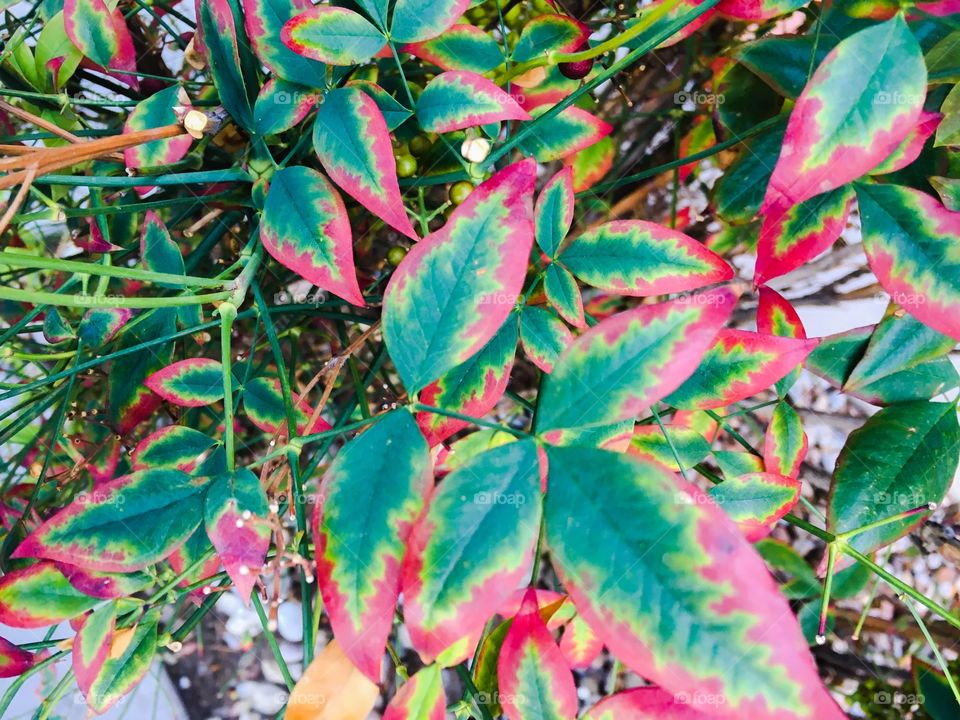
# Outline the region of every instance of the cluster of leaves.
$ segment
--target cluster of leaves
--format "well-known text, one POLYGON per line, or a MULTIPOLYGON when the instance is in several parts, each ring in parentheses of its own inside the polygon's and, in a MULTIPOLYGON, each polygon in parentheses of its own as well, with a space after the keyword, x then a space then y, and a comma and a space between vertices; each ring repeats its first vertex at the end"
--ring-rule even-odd
POLYGON ((138 683, 161 647, 175 652, 228 586, 253 603, 270 632, 280 597, 260 580, 294 567, 299 575, 307 668, 291 691, 286 718, 364 718, 377 702, 387 656, 404 682, 388 699, 385 718, 443 718, 448 705, 443 668, 457 668, 465 694, 451 708, 463 717, 554 718, 842 718, 809 650, 809 618, 821 640, 828 627, 831 591, 850 593, 850 572, 863 567, 956 628, 960 619, 874 562, 873 553, 914 529, 943 497, 958 465, 957 374, 947 355, 960 338, 960 155, 956 3, 833 2, 828 9, 800 0, 661 0, 646 7, 594 7, 574 18, 558 3, 380 0, 314 6, 299 0, 196 0, 195 19, 173 3, 52 0, 22 9, 0 56, 6 132, 0 188, 10 191, 3 251, 3 477, 0 623, 51 632, 29 648, 0 643, 0 676, 24 676, 65 658, 92 711, 103 712, 138 683), (591 94, 631 73, 649 52, 704 35, 721 22, 752 30, 722 55, 707 58, 703 87, 682 86, 677 102, 717 99, 690 124, 676 105, 680 158, 634 175, 613 171, 622 137, 597 112, 591 94), (795 308, 768 284, 831 249, 857 208, 868 264, 892 304, 879 324, 809 340, 795 308), (809 521, 796 514, 808 438, 789 394, 803 366, 846 394, 881 408, 851 435, 837 465, 824 516, 811 504, 809 521), (674 192, 669 221, 603 219, 602 196, 671 170, 674 192), (651 686, 613 694, 582 712, 572 671, 588 667, 604 648, 651 686), (717 230, 702 242, 697 218, 677 211, 676 192, 704 160, 737 151, 710 197, 717 230), (765 537, 784 520, 825 542, 823 580, 787 545, 765 537), (736 415, 773 408, 760 449, 733 430, 736 415), (410 678, 391 641, 401 623, 420 661, 410 678), (757 256, 752 291, 738 279, 729 257, 746 251, 757 256), (727 327, 735 313, 756 308, 756 331, 727 327), (321 618, 335 637, 313 658, 321 618), (730 433, 745 451, 718 448, 718 433, 730 433), (52 637, 63 620, 77 631, 70 641, 52 637), (55 246, 66 227, 79 255, 55 246), (787 598, 804 602, 798 622, 787 598))

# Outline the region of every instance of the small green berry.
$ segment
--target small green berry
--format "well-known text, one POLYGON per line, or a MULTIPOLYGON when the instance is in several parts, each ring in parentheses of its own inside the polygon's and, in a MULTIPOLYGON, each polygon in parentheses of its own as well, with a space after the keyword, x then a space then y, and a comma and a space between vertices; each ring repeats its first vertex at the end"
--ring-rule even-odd
POLYGON ((428 153, 433 144, 427 136, 423 135, 418 135, 409 140, 409 147, 411 155, 415 157, 422 157, 428 153))
POLYGON ((388 251, 387 256, 387 260, 390 265, 397 267, 406 255, 408 251, 404 248, 399 246, 393 246, 388 251))
POLYGON ((398 177, 403 178, 411 177, 416 173, 418 165, 417 160, 410 155, 401 155, 396 158, 397 173, 398 177))
POLYGON ((449 201, 455 205, 460 205, 467 199, 474 189, 474 187, 472 183, 465 181, 459 181, 451 186, 448 193, 449 201))

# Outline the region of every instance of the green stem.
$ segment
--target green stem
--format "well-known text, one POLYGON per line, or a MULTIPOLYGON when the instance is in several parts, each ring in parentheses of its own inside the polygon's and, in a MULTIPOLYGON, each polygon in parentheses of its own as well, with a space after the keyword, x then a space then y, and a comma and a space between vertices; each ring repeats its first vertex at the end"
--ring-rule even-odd
POLYGON ((147 308, 178 307, 202 304, 212 304, 228 299, 233 293, 223 292, 195 295, 188 295, 153 297, 104 296, 98 297, 87 295, 62 295, 52 292, 23 290, 0 286, 0 300, 57 306, 81 308, 90 308, 97 307, 143 309, 147 308))
POLYGON ((930 512, 936 507, 934 503, 928 503, 883 519, 872 522, 865 525, 836 535, 837 539, 847 540, 857 535, 894 523, 907 519, 917 515, 930 512))
POLYGON ((227 471, 232 474, 235 469, 234 409, 233 404, 232 379, 231 338, 232 327, 237 315, 237 309, 231 302, 223 302, 218 309, 221 319, 221 359, 223 375, 223 389, 225 440, 225 449, 227 460, 227 471))
POLYGON ((829 605, 834 575, 835 564, 838 553, 838 544, 835 542, 828 544, 828 559, 826 577, 822 597, 818 630, 816 640, 817 644, 823 644, 826 640, 826 629, 828 617, 829 605))
POLYGON ((141 269, 89 263, 56 258, 50 258, 3 250, 0 254, 0 265, 25 268, 54 270, 68 273, 85 274, 168 284, 186 287, 215 288, 225 288, 232 282, 228 280, 214 279, 156 272, 141 269))
POLYGON ((509 433, 519 438, 526 438, 533 437, 530 433, 493 422, 452 411, 420 403, 414 403, 410 405, 415 411, 437 414, 462 420, 478 426, 498 430, 509 433))
POLYGON ((288 689, 292 691, 295 685, 295 682, 283 657, 275 636, 274 632, 271 628, 260 598, 257 592, 252 593, 253 604, 259 618, 265 634, 266 639, 269 645, 283 677, 288 689))
POLYGON ((252 182, 252 178, 242 170, 229 169, 225 170, 202 171, 150 176, 96 176, 48 174, 42 177, 43 184, 82 187, 133 188, 146 185, 155 186, 178 186, 192 184, 215 184, 225 182, 252 182))

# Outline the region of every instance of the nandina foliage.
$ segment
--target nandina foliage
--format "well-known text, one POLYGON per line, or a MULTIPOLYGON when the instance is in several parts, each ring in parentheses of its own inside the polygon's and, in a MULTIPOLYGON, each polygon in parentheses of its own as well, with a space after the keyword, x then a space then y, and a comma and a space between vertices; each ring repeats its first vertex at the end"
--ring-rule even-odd
POLYGON ((619 5, 451 0, 361 0, 343 5, 292 0, 197 0, 189 13, 174 1, 68 0, 13 6, 15 29, 0 55, 3 193, 0 311, 0 453, 4 467, 0 498, 0 623, 30 630, 69 621, 76 635, 20 646, 0 637, 0 677, 29 675, 55 662, 68 663, 91 711, 100 714, 131 692, 160 653, 177 651, 227 588, 239 593, 273 634, 280 572, 294 575, 303 613, 305 671, 296 685, 271 634, 270 644, 291 688, 286 718, 364 718, 382 696, 387 720, 468 717, 550 720, 625 718, 840 720, 840 693, 823 680, 807 642, 810 616, 826 631, 832 586, 839 596, 850 559, 956 627, 956 617, 874 563, 872 553, 912 531, 945 496, 960 455, 952 349, 960 337, 960 106, 955 4, 782 0, 667 0, 619 5), (839 238, 861 247, 889 310, 874 326, 852 318, 845 332, 809 338, 788 280, 832 259, 839 238), (805 369, 873 411, 846 442, 821 511, 804 465, 810 443, 795 388, 805 369), (582 706, 582 672, 604 652, 649 684, 582 706), (822 543, 824 580, 789 546, 767 535, 790 522, 822 543), (671 123, 640 138, 633 116, 671 123), (685 69, 661 83, 651 65, 685 69), (317 649, 318 625, 330 626, 334 639, 317 649), (699 205, 680 191, 709 188, 699 205))

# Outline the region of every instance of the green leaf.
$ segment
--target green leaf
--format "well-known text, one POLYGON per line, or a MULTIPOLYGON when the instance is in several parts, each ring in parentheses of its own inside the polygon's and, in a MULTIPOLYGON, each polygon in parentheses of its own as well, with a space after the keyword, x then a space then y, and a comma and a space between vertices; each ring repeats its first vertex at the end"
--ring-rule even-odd
POLYGON ((493 337, 513 310, 520 293, 533 240, 532 198, 535 164, 527 160, 510 165, 476 188, 452 214, 443 227, 415 245, 392 275, 383 299, 383 333, 391 356, 409 392, 413 394, 444 373, 469 359, 493 337))
POLYGON ((358 87, 373 99, 384 118, 387 128, 392 131, 404 123, 413 113, 384 89, 375 83, 363 80, 353 80, 347 84, 352 87, 358 87))
POLYGON ((275 77, 268 80, 260 89, 254 107, 254 120, 256 132, 263 136, 281 133, 301 123, 319 101, 321 96, 300 85, 275 77))
MULTIPOLYGON (((181 104, 180 94, 181 90, 177 85, 172 85, 139 102, 124 122, 124 134, 169 125, 177 122, 175 107, 181 104)), ((189 152, 193 139, 187 133, 176 137, 156 140, 126 148, 123 153, 126 166, 134 168, 151 167, 170 165, 179 161, 189 152)))
POLYGON ((573 335, 556 314, 540 306, 524 306, 520 321, 520 335, 526 355, 536 366, 546 373, 550 373, 558 357, 573 341, 573 335))
POLYGON ((538 196, 535 207, 535 232, 537 244, 550 259, 556 256, 573 222, 575 207, 575 201, 573 185, 573 170, 565 167, 547 182, 538 196))
POLYGON ((949 211, 931 196, 911 188, 893 185, 858 184, 856 188, 862 222, 863 242, 871 270, 894 302, 923 323, 955 339, 960 339, 960 259, 954 249, 960 238, 960 213, 949 211))
MULTIPOLYGON (((922 401, 892 405, 873 415, 862 427, 850 434, 837 462, 828 503, 828 527, 831 532, 846 532, 924 505, 941 501, 953 478, 960 454, 960 432, 955 405, 951 403, 931 403, 922 401)), ((922 516, 915 516, 856 535, 848 542, 864 552, 889 543, 911 529, 922 516)))
POLYGON ((860 390, 882 379, 945 355, 955 346, 954 340, 926 326, 912 316, 888 314, 876 327, 862 356, 843 383, 843 391, 860 390))
POLYGON ((587 324, 585 319, 582 295, 575 279, 568 269, 559 262, 553 262, 547 268, 545 273, 544 286, 546 297, 561 316, 569 323, 578 328, 586 328, 587 324))
POLYGON ((390 413, 343 447, 324 476, 321 486, 321 504, 317 506, 313 519, 318 581, 325 608, 335 636, 352 662, 369 678, 379 680, 384 649, 393 624, 393 616, 400 588, 401 567, 412 527, 422 510, 432 484, 431 464, 428 446, 408 411, 400 409, 390 413))
POLYGON ((658 463, 676 471, 693 468, 710 454, 710 445, 700 433, 688 428, 669 425, 661 427, 657 424, 650 425, 639 425, 634 429, 628 452, 636 457, 658 463), (678 458, 682 466, 678 465, 678 458))
POLYGON ((39 562, 24 568, 19 568, 6 572, 0 580, 0 622, 11 627, 26 628, 46 627, 80 615, 99 603, 99 599, 82 593, 73 587, 52 562, 39 562))
POLYGON ((536 416, 536 430, 541 433, 562 429, 606 425, 633 417, 681 385, 694 370, 733 309, 736 297, 730 290, 721 289, 654 305, 644 305, 607 318, 577 338, 561 356, 550 375, 545 378, 536 416))
POLYGON ((785 401, 781 401, 774 409, 771 419, 766 431, 763 452, 765 469, 769 472, 792 478, 798 477, 801 464, 807 453, 808 442, 799 413, 785 401))
POLYGON ((759 555, 739 535, 731 522, 703 493, 655 465, 618 453, 594 449, 548 447, 549 474, 545 508, 546 539, 553 565, 582 618, 625 666, 675 695, 683 693, 691 707, 712 714, 720 703, 732 718, 842 720, 843 716, 822 684, 799 628, 759 555))
POLYGON ((428 508, 414 528, 403 572, 404 618, 414 646, 426 662, 442 655, 443 665, 455 664, 470 655, 486 622, 502 604, 529 576, 540 524, 540 472, 537 446, 528 439, 492 448, 446 476, 435 491, 428 508))
POLYGON ((179 471, 170 469, 151 469, 135 472, 99 486, 90 493, 79 497, 32 532, 15 550, 13 557, 35 557, 61 561, 97 571, 122 572, 142 569, 165 558, 183 542, 201 522, 201 494, 205 480, 192 478, 179 471))
POLYGON ((956 212, 960 211, 960 179, 936 176, 928 178, 931 185, 937 192, 943 204, 948 210, 956 212))
POLYGON ((145 470, 151 468, 171 468, 190 473, 195 469, 199 461, 203 459, 209 450, 218 444, 216 440, 201 432, 192 428, 180 425, 170 425, 154 432, 139 442, 131 456, 133 470, 145 470))
POLYGON ((230 0, 200 0, 198 14, 198 19, 203 31, 204 42, 207 48, 208 62, 221 102, 233 119, 243 128, 249 130, 253 129, 253 100, 248 93, 240 58, 240 52, 237 28, 237 19, 230 0))
POLYGON ((752 453, 739 451, 726 451, 714 450, 713 455, 714 459, 722 473, 728 480, 744 474, 764 471, 763 458, 752 453))
POLYGON ((264 208, 260 231, 260 238, 268 252, 279 262, 316 286, 333 293, 360 307, 365 304, 356 276, 353 254, 352 234, 346 209, 332 185, 319 173, 307 167, 297 166, 280 169, 272 178, 264 208))
POLYGON ((390 31, 391 40, 395 42, 410 43, 425 41, 440 35, 457 21, 467 11, 471 0, 395 0, 390 31))
POLYGON ((938 147, 945 146, 955 146, 960 145, 960 90, 956 84, 944 100, 940 109, 945 117, 937 129, 934 146, 938 147))
POLYGON ((960 715, 960 706, 945 676, 939 671, 933 667, 914 658, 911 661, 914 678, 924 708, 933 720, 950 720, 960 715))
POLYGON ((282 43, 298 55, 327 64, 345 66, 361 64, 368 61, 384 47, 386 39, 382 32, 359 14, 345 8, 330 6, 318 6, 296 15, 284 24, 280 36, 282 43))
MULTIPOLYGON (((800 95, 807 82, 811 58, 814 52, 815 40, 813 36, 788 37, 765 37, 739 46, 732 53, 737 60, 756 74, 775 90, 786 98, 795 99, 800 95)), ((822 34, 816 46, 815 67, 821 63, 835 44, 829 36, 822 34)))
POLYGON ((717 183, 714 196, 718 214, 730 223, 747 223, 759 212, 770 177, 783 141, 786 130, 786 122, 776 124, 763 133, 746 141, 736 161, 730 166, 717 183))

